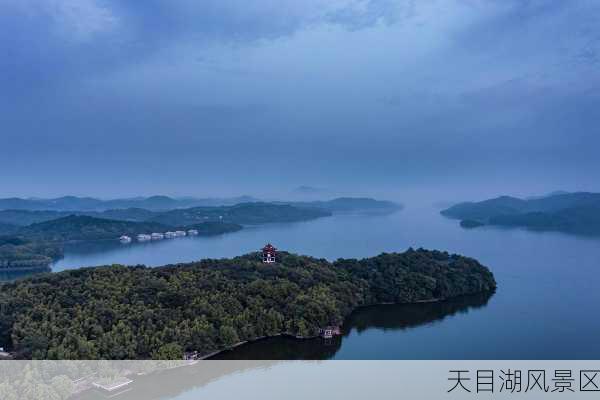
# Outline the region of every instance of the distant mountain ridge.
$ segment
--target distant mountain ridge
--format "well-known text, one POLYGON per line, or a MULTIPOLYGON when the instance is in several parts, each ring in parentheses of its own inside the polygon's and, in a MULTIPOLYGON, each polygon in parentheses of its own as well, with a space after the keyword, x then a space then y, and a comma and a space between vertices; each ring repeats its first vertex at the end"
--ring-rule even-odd
POLYGON ((475 221, 481 224, 504 226, 524 227, 542 230, 552 230, 591 234, 600 234, 600 193, 583 192, 571 193, 561 193, 552 195, 523 199, 507 196, 503 196, 479 202, 467 202, 458 204, 442 211, 442 215, 463 220, 475 221))
POLYGON ((363 197, 340 197, 330 200, 310 201, 280 202, 284 204, 290 204, 295 206, 311 208, 317 208, 327 210, 331 212, 367 211, 390 211, 402 209, 402 205, 389 201, 363 197))
POLYGON ((313 219, 332 215, 328 211, 319 209, 294 206, 287 204, 281 204, 258 202, 251 203, 243 203, 232 206, 212 207, 198 207, 182 209, 177 209, 161 213, 147 221, 150 221, 173 225, 188 224, 210 221, 220 221, 248 225, 278 222, 293 222, 313 219))
MULTIPOLYGON (((8 209, 0 210, 0 224, 7 224, 14 226, 24 226, 66 217, 70 215, 83 215, 99 218, 138 222, 151 221, 171 223, 177 218, 177 224, 188 224, 214 220, 223 217, 231 222, 246 224, 253 224, 269 222, 292 222, 300 220, 329 215, 334 212, 365 211, 392 211, 402 209, 401 205, 388 201, 377 200, 370 198, 355 198, 345 197, 326 201, 282 202, 243 202, 232 205, 187 207, 162 210, 157 208, 153 210, 136 207, 109 209, 100 211, 80 210, 42 210, 8 209), (285 205, 295 207, 284 210, 279 207, 285 205), (298 208, 305 210, 298 213, 298 208), (299 214, 292 217, 292 213, 299 214), (264 214, 270 212, 270 215, 264 214)), ((146 200, 137 199, 138 204, 143 205, 146 200)), ((237 197, 232 199, 244 199, 247 197, 237 197)), ((166 200, 161 200, 162 204, 166 204, 166 200)), ((0 234, 4 228, 0 225, 0 234)))
POLYGON ((116 240, 122 235, 135 236, 139 234, 162 233, 166 231, 196 229, 200 235, 211 235, 232 232, 242 229, 242 225, 303 221, 331 215, 330 211, 313 208, 303 208, 289 205, 257 202, 239 204, 232 206, 210 207, 195 207, 162 212, 139 209, 110 210, 102 212, 87 212, 71 213, 63 211, 44 211, 10 210, 0 211, 0 216, 14 222, 27 222, 26 227, 8 223, 0 225, 0 235, 11 235, 12 237, 4 236, 5 244, 0 244, 0 268, 15 267, 28 267, 41 261, 48 262, 54 256, 59 257, 62 253, 62 247, 65 242, 76 241, 109 239, 116 240), (12 244, 11 240, 23 240, 26 242, 18 245, 12 244), (35 253, 36 249, 44 250, 41 254, 35 253), (43 221, 30 223, 37 218, 43 221), (130 220, 141 217, 142 221, 130 220), (122 219, 111 219, 116 216, 122 219))
POLYGON ((121 220, 135 222, 141 222, 147 220, 161 212, 137 208, 128 208, 126 209, 120 209, 100 211, 65 211, 43 210, 0 210, 0 223, 9 224, 17 226, 26 226, 32 224, 63 218, 72 215, 83 215, 97 218, 121 220))
MULTIPOLYGON (((0 210, 0 233, 7 242, 15 238, 25 240, 25 244, 15 245, 8 242, 0 247, 0 267, 32 266, 42 260, 46 261, 62 254, 62 245, 69 241, 111 239, 115 240, 122 235, 133 236, 143 233, 163 232, 179 229, 196 229, 200 235, 218 234, 240 230, 243 225, 256 225, 270 223, 282 223, 304 221, 329 216, 336 212, 363 210, 387 211, 397 209, 401 206, 394 203, 366 198, 340 198, 328 201, 300 202, 293 203, 275 202, 247 202, 225 206, 208 206, 151 210, 136 207, 102 210, 38 210, 16 209, 0 210)), ((89 198, 79 198, 69 197, 54 201, 34 199, 36 206, 68 207, 98 207, 97 200, 89 198)), ((163 197, 129 199, 125 202, 134 202, 139 205, 149 205, 160 208, 172 204, 175 200, 163 197)), ((117 200, 102 202, 103 206, 114 205, 117 200)), ((183 201, 198 201, 193 199, 181 200, 177 204, 181 205, 183 201)), ((20 202, 11 200, 7 203, 14 205, 20 202)))
POLYGON ((167 196, 157 195, 157 196, 104 200, 88 197, 67 196, 51 199, 37 199, 10 198, 0 199, 0 210, 57 211, 102 211, 114 209, 139 208, 149 210, 164 210, 200 206, 213 206, 232 205, 245 202, 257 201, 258 200, 250 196, 242 196, 227 198, 194 198, 190 197, 176 198, 167 196))

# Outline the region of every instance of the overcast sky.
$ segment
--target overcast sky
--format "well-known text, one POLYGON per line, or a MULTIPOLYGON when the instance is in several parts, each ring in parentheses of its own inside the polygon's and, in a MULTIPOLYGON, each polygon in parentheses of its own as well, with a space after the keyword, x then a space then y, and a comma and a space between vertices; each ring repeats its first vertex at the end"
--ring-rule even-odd
POLYGON ((109 197, 157 194, 213 196, 243 194, 282 196, 300 184, 327 188, 332 193, 400 196, 410 193, 435 193, 440 199, 538 193, 554 190, 600 190, 600 3, 596 0, 561 1, 549 0, 213 0, 191 1, 0 0, 0 196, 52 196, 70 194, 109 197))

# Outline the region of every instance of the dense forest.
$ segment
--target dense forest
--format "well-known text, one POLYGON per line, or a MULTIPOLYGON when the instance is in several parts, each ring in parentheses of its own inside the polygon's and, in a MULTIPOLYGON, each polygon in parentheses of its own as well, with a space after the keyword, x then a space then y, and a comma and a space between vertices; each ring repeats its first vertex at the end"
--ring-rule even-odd
POLYGON ((184 352, 195 351, 205 354, 230 347, 238 342, 280 334, 302 337, 313 337, 320 327, 340 324, 355 307, 379 303, 406 303, 435 299, 442 300, 461 295, 494 291, 496 285, 492 273, 473 259, 443 252, 411 249, 403 253, 382 254, 376 257, 363 259, 340 259, 334 262, 281 252, 276 264, 262 264, 258 252, 231 259, 211 260, 155 268, 114 266, 87 268, 37 276, 2 285, 0 292, 0 345, 12 351, 17 358, 56 359, 180 359, 184 352))
POLYGON ((133 236, 143 233, 162 232, 179 229, 196 229, 200 235, 213 235, 236 231, 242 229, 241 225, 224 222, 205 222, 184 226, 171 226, 153 222, 136 222, 106 219, 80 215, 71 215, 66 217, 33 224, 20 228, 11 235, 0 236, 0 269, 16 269, 47 265, 62 256, 64 242, 91 240, 116 239, 123 235, 133 236))
MULTIPOLYGON (((342 327, 344 337, 352 331, 360 334, 366 330, 374 328, 387 331, 402 330, 441 321, 447 317, 462 313, 485 306, 493 295, 493 291, 456 297, 439 302, 381 305, 362 307, 355 310, 346 318, 342 327)), ((240 346, 230 351, 221 352, 210 358, 214 360, 306 360, 331 359, 341 347, 343 342, 343 337, 336 337, 327 341, 325 346, 319 338, 304 340, 298 340, 288 336, 278 336, 256 342, 249 346, 240 346)))
POLYGON ((122 235, 135 235, 140 233, 157 232, 164 232, 171 229, 172 227, 157 223, 135 222, 114 220, 84 216, 71 215, 66 217, 34 224, 25 227, 19 230, 18 234, 31 239, 58 241, 89 240, 116 239, 122 235))
POLYGON ((245 225, 303 221, 332 215, 329 211, 316 208, 300 207, 294 206, 287 204, 279 204, 259 202, 252 203, 243 203, 232 206, 210 207, 199 207, 183 209, 177 209, 161 213, 149 219, 149 221, 172 225, 185 225, 197 223, 205 221, 220 221, 245 225))
POLYGON ((0 236, 0 270, 10 268, 28 268, 37 267, 48 264, 62 256, 62 247, 54 243, 46 241, 33 241, 19 237, 9 236, 0 236))

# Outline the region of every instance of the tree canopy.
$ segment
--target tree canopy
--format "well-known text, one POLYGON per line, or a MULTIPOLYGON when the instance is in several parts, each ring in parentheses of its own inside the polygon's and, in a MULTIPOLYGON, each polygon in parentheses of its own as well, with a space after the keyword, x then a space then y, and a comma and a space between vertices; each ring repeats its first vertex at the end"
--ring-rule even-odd
POLYGON ((230 259, 210 260, 153 268, 141 266, 129 267, 118 265, 78 269, 37 276, 2 285, 0 293, 0 345, 12 350, 17 358, 56 359, 117 359, 180 358, 186 350, 206 354, 230 347, 238 342, 281 334, 299 337, 315 336, 321 327, 340 324, 355 307, 380 303, 402 303, 439 299, 494 290, 496 285, 492 273, 476 260, 443 252, 411 249, 406 252, 386 254, 364 259, 340 259, 334 262, 281 252, 277 264, 262 264, 258 252, 230 259))

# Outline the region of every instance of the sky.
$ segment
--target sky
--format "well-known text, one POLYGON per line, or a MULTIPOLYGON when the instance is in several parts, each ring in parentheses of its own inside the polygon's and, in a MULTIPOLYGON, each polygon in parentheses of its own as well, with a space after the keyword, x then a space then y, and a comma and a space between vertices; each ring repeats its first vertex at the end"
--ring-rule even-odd
POLYGON ((331 194, 448 199, 481 198, 502 194, 528 195, 560 190, 600 191, 600 2, 593 0, 562 1, 546 0, 209 0, 198 1, 0 0, 0 197, 87 195, 105 198, 155 194, 206 196, 253 195, 261 197, 286 197, 299 185, 316 186, 331 194))

